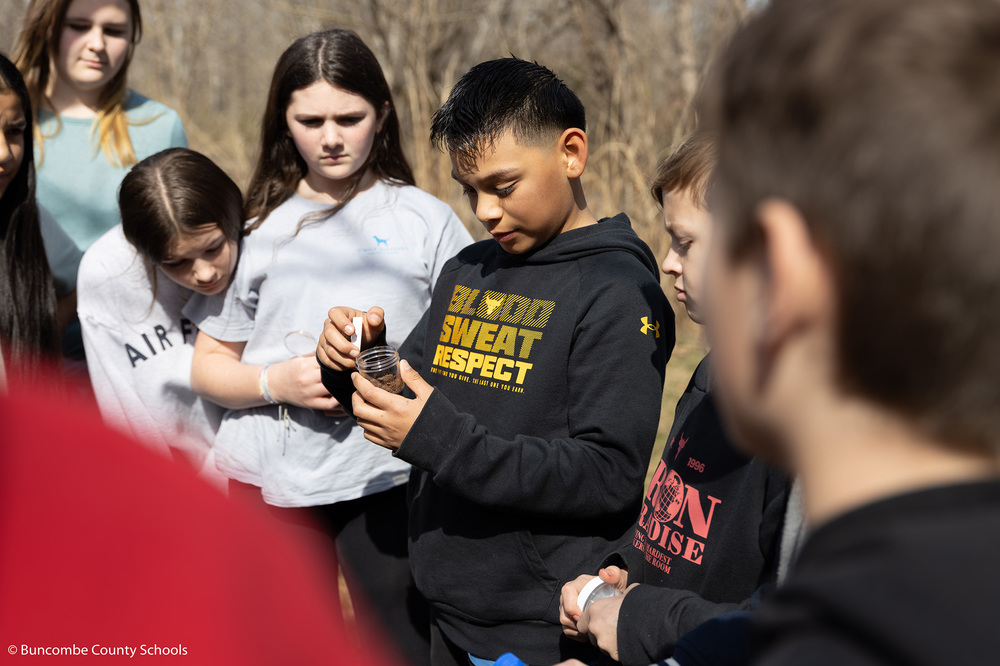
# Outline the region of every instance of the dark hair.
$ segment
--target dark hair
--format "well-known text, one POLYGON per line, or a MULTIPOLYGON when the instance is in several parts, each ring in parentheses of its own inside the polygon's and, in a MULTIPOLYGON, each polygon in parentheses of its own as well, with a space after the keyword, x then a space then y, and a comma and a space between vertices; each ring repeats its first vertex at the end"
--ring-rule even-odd
POLYGON ((403 152, 399 132, 399 122, 388 85, 375 55, 353 31, 332 29, 311 34, 295 41, 280 57, 274 71, 262 124, 258 162, 248 190, 246 209, 246 218, 258 218, 247 230, 256 229, 271 212, 291 196, 299 182, 307 173, 307 167, 288 132, 286 113, 292 93, 320 81, 365 98, 379 113, 388 104, 386 117, 374 140, 372 149, 364 165, 351 176, 350 186, 343 200, 317 217, 307 216, 307 220, 326 219, 335 214, 355 195, 363 177, 369 169, 379 180, 415 185, 413 174, 403 152))
POLYGON ((775 0, 732 41, 701 104, 701 119, 719 130, 718 208, 733 262, 759 256, 762 241, 754 215, 756 205, 767 197, 785 198, 802 212, 815 242, 828 259, 837 285, 837 368, 842 389, 897 412, 930 436, 959 447, 997 450, 1000 419, 1000 279, 994 248, 1000 246, 1000 127, 1000 4, 992 0, 880 0, 775 0))
POLYGON ((23 78, 12 62, 0 53, 0 94, 14 93, 20 100, 26 122, 22 164, 0 199, 0 344, 11 378, 29 380, 40 377, 44 362, 58 359, 60 349, 57 330, 55 291, 40 229, 38 209, 35 198, 35 172, 33 159, 32 118, 30 99, 23 78))
POLYGON ((211 160, 198 152, 184 148, 171 148, 159 152, 141 161, 126 174, 120 187, 119 198, 123 232, 128 241, 152 264, 159 264, 181 236, 198 232, 200 227, 210 224, 217 224, 229 241, 238 241, 243 232, 243 203, 240 190, 228 175, 211 160))
POLYGON ((717 150, 714 136, 707 132, 695 132, 690 135, 669 155, 659 162, 656 174, 650 186, 650 194, 660 206, 664 194, 674 192, 688 192, 694 202, 707 209, 706 197, 711 177, 717 158, 717 150))
POLYGON ((434 115, 431 130, 431 142, 463 161, 472 164, 506 132, 510 131, 516 139, 527 145, 536 145, 553 134, 573 127, 586 131, 586 116, 584 107, 577 96, 550 70, 539 64, 512 57, 479 63, 461 77, 452 90, 447 100, 434 115))
MULTIPOLYGON (((26 80, 35 114, 42 108, 50 78, 54 74, 50 70, 50 63, 58 53, 64 19, 72 0, 31 0, 26 12, 25 23, 19 36, 15 59, 26 80)), ((128 131, 128 120, 124 105, 127 97, 127 74, 135 49, 142 36, 142 20, 138 0, 128 0, 132 38, 121 68, 100 92, 97 126, 100 144, 109 161, 114 165, 129 166, 137 161, 128 131)), ((37 125, 37 114, 34 119, 37 125)))

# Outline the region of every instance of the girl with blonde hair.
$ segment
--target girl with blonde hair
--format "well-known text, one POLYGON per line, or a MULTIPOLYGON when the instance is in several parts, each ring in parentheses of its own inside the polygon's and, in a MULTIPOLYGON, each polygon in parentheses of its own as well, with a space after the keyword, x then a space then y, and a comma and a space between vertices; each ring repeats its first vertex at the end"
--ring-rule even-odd
MULTIPOLYGON (((119 222, 116 192, 128 169, 140 160, 169 147, 187 147, 186 133, 176 112, 127 88, 127 73, 143 28, 138 0, 31 0, 15 51, 15 61, 24 76, 34 109, 38 199, 82 251, 119 222)), ((64 341, 64 353, 79 360, 84 356, 76 323, 64 341)), ((57 274, 66 267, 53 266, 57 274)))

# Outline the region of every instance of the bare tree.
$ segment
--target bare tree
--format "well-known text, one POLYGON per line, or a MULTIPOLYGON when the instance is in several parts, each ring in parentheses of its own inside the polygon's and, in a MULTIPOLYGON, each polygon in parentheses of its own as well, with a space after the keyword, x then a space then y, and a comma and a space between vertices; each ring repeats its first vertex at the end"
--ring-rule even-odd
MULTIPOLYGON (((260 119, 276 57, 297 37, 319 29, 336 26, 354 29, 375 51, 387 76, 400 117, 405 147, 420 186, 452 204, 478 238, 485 236, 451 179, 449 159, 429 146, 428 135, 431 118, 461 74, 479 61, 511 55, 544 63, 577 92, 588 110, 588 133, 592 150, 585 181, 591 206, 599 216, 628 211, 639 234, 661 254, 665 246, 656 205, 646 193, 647 183, 659 157, 675 145, 693 126, 692 100, 714 51, 748 11, 746 0, 554 0, 544 3, 520 0, 267 0, 235 4, 230 0, 141 0, 145 30, 130 75, 130 86, 177 109, 184 120, 192 147, 206 153, 246 186, 256 156, 260 119)), ((0 50, 11 51, 24 14, 24 0, 0 0, 0 50)))

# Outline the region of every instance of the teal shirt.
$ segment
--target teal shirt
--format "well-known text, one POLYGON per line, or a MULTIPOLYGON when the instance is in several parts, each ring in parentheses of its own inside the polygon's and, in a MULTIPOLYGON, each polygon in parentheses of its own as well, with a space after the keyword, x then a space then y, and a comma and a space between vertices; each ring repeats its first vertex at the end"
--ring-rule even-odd
MULTIPOLYGON (((43 139, 42 161, 37 170, 37 199, 52 215, 82 252, 98 238, 120 221, 117 198, 119 185, 130 167, 113 166, 101 148, 96 133, 92 136, 93 120, 63 117, 59 119, 52 113, 39 111, 39 124, 43 139)), ((129 122, 129 135, 138 161, 164 149, 172 147, 187 147, 187 140, 183 125, 177 113, 168 107, 130 90, 125 104, 129 122)), ((41 153, 36 145, 35 156, 37 165, 41 153)))

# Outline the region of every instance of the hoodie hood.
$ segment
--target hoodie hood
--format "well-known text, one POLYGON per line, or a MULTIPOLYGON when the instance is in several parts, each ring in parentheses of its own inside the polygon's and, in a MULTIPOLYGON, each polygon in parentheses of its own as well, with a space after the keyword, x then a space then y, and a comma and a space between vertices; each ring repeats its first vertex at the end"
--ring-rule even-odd
MULTIPOLYGON (((506 252, 496 244, 499 264, 505 267, 516 265, 539 265, 574 261, 591 255, 615 251, 627 252, 639 259, 659 283, 659 269, 657 260, 648 246, 633 230, 628 216, 622 212, 613 217, 603 218, 595 224, 561 233, 544 245, 531 252, 515 255, 506 252)), ((483 243, 496 243, 492 240, 488 240, 483 243)))

